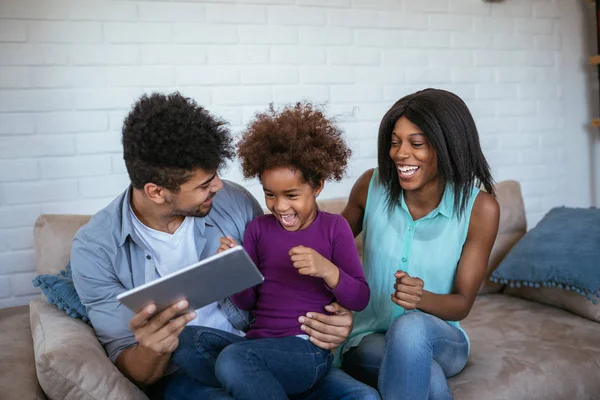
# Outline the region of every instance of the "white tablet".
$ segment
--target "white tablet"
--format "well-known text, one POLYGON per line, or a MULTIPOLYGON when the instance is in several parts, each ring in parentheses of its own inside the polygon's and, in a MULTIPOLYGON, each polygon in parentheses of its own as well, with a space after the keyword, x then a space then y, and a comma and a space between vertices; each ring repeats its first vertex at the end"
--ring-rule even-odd
POLYGON ((118 295, 117 300, 133 311, 137 313, 150 304, 155 304, 159 311, 164 309, 183 299, 188 299, 189 307, 184 312, 195 310, 222 299, 263 282, 264 278, 243 247, 237 245, 236 247, 207 258, 199 262, 118 295))

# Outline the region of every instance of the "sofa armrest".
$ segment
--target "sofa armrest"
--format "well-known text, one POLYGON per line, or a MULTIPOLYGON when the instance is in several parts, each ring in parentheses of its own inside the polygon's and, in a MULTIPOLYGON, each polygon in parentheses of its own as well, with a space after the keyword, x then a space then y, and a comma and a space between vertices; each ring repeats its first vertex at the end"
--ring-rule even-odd
POLYGON ((30 318, 34 349, 37 376, 41 387, 49 398, 66 400, 73 399, 99 400, 110 399, 143 399, 147 400, 147 396, 135 385, 122 375, 118 369, 111 363, 102 347, 98 341, 92 328, 79 320, 74 319, 50 305, 41 300, 33 300, 30 304, 30 318))

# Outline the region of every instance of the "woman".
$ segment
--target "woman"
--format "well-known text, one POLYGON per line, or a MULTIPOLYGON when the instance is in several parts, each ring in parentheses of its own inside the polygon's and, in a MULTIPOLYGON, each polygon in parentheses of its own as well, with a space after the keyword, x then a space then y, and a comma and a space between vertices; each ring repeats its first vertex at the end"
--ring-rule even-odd
POLYGON ((481 150, 476 126, 466 105, 459 97, 447 91, 427 89, 402 98, 385 114, 380 126, 378 142, 378 168, 364 173, 355 184, 343 214, 355 234, 363 233, 365 274, 371 289, 371 299, 365 311, 356 314, 354 330, 342 349, 344 369, 356 378, 377 387, 383 399, 452 399, 446 378, 459 373, 465 366, 469 352, 469 339, 458 322, 468 315, 485 273, 489 257, 497 232, 499 220, 499 206, 494 197, 493 183, 488 164, 481 150), (480 191, 476 186, 483 186, 487 192, 480 191))

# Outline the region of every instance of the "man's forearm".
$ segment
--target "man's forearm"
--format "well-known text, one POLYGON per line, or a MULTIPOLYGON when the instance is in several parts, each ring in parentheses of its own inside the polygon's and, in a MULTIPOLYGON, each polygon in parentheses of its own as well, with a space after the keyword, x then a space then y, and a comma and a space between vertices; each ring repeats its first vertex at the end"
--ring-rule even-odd
POLYGON ((115 364, 120 371, 130 380, 139 385, 146 385, 154 383, 164 376, 170 360, 170 354, 158 357, 147 354, 140 348, 136 345, 122 351, 118 357, 115 364))

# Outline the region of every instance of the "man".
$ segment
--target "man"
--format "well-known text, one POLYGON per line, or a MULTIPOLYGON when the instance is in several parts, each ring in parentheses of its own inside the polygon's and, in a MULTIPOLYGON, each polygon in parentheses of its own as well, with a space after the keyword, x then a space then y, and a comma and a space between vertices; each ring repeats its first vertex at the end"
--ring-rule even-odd
MULTIPOLYGON (((153 398, 192 399, 230 399, 223 389, 202 386, 188 373, 171 362, 171 354, 178 349, 180 332, 206 326, 240 335, 249 324, 249 315, 239 310, 227 299, 174 318, 188 304, 184 301, 158 312, 153 304, 135 315, 115 300, 118 294, 215 254, 219 246, 219 238, 228 235, 241 244, 246 224, 263 212, 256 200, 241 186, 220 179, 217 173, 224 162, 233 157, 232 139, 224 122, 215 118, 192 100, 177 93, 170 95, 153 94, 139 99, 125 120, 123 128, 123 151, 131 186, 81 228, 74 240, 71 257, 74 283, 96 332, 109 357, 123 374, 141 387, 153 398)), ((349 334, 352 323, 352 315, 336 303, 327 308, 333 315, 312 312, 299 317, 299 323, 317 346, 332 349, 341 344, 349 334)), ((302 399, 359 399, 378 398, 377 392, 333 368, 329 375, 302 399)))

